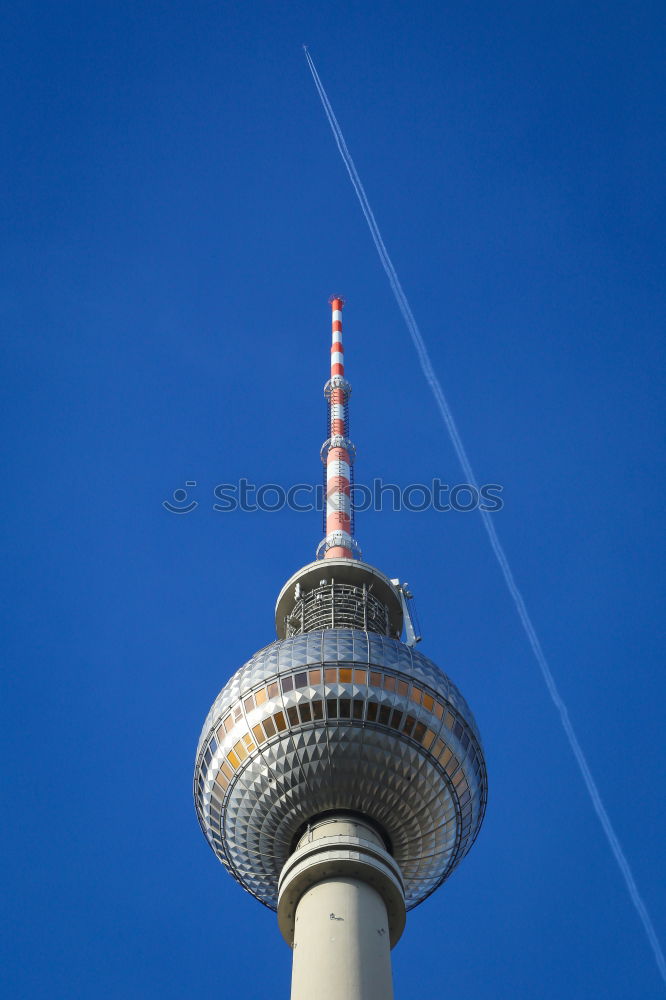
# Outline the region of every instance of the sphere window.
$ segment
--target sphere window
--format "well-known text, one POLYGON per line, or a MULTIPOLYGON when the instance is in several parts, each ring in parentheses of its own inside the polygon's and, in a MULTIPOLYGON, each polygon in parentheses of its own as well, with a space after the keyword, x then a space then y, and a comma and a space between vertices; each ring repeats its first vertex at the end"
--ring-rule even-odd
POLYGON ((277 728, 280 732, 285 731, 287 727, 284 715, 282 712, 277 712, 273 717, 277 728))

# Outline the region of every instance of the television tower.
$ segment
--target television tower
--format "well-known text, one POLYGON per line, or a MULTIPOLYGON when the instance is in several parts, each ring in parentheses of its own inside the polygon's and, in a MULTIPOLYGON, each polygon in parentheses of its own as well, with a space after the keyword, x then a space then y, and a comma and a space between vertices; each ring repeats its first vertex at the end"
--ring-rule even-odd
POLYGON ((442 885, 470 848, 482 823, 487 797, 486 769, 479 733, 471 711, 453 682, 430 660, 414 649, 418 639, 407 586, 362 561, 354 530, 351 490, 354 448, 348 436, 350 385, 345 378, 342 336, 342 298, 332 297, 331 375, 324 388, 328 406, 328 436, 321 451, 326 473, 325 535, 317 550, 317 560, 296 571, 279 593, 274 614, 278 639, 257 653, 233 675, 216 698, 204 724, 196 756, 194 794, 198 818, 208 842, 224 866, 245 889, 277 913, 279 929, 293 951, 292 1000, 389 1000, 393 997, 390 952, 404 930, 406 913, 442 885))

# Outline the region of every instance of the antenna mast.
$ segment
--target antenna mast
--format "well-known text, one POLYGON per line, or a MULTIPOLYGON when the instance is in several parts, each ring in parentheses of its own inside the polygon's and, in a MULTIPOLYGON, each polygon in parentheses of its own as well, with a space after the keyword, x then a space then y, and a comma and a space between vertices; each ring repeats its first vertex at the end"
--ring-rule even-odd
POLYGON ((360 558, 361 551, 354 537, 353 511, 351 494, 352 468, 355 457, 355 448, 347 436, 349 427, 348 408, 351 386, 344 376, 344 351, 342 339, 342 311, 345 301, 339 296, 333 296, 329 301, 332 311, 332 337, 330 378, 323 387, 328 406, 328 437, 321 448, 321 459, 325 466, 325 535, 317 549, 317 558, 360 558))

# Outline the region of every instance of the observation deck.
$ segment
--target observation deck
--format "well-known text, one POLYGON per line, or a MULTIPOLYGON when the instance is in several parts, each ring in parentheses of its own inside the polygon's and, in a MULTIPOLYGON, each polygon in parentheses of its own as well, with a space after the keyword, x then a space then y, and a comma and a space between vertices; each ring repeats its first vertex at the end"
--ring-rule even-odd
POLYGON ((245 888, 273 910, 277 907, 279 875, 293 849, 294 839, 308 822, 333 810, 352 811, 375 823, 384 833, 404 879, 406 908, 414 907, 447 878, 471 846, 481 825, 487 798, 487 777, 481 741, 472 713, 456 686, 433 662, 394 636, 402 620, 398 594, 388 579, 372 567, 348 559, 308 565, 288 581, 278 597, 276 615, 282 637, 254 655, 223 687, 206 719, 199 742, 194 780, 195 807, 204 833, 221 862, 245 888), (357 621, 362 617, 368 628, 341 627, 342 618, 357 621), (332 625, 320 627, 329 614, 332 625))

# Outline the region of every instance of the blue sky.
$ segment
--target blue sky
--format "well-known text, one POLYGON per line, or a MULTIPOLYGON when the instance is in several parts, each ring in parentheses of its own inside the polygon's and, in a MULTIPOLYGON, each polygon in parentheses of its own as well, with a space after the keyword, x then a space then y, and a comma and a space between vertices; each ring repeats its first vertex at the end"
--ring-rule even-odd
MULTIPOLYGON (((5 4, 0 50, 3 186, 2 345, 6 419, 4 696, 2 700, 4 919, 0 980, 8 997, 143 998, 289 996, 290 956, 271 914, 243 892, 220 867, 199 831, 191 801, 191 771, 200 726, 217 691, 253 652, 273 639, 272 603, 285 579, 312 556, 321 531, 319 514, 214 512, 213 486, 240 478, 289 484, 319 478, 329 337, 328 295, 342 293, 358 481, 461 482, 461 475, 323 117, 300 47, 307 42, 342 124, 383 233, 449 398, 479 480, 503 484, 505 505, 494 521, 661 941, 666 941, 663 608, 664 44, 664 7, 656 3, 227 3, 65 2, 5 4), (185 517, 167 513, 161 503, 189 479, 199 506, 185 517)), ((476 514, 431 512, 359 515, 357 532, 366 560, 412 584, 424 630, 423 651, 449 672, 472 705, 484 739, 490 779, 489 809, 478 842, 448 884, 414 912, 393 957, 397 1000, 433 995, 624 1000, 664 996, 653 957, 594 814, 476 514)))

